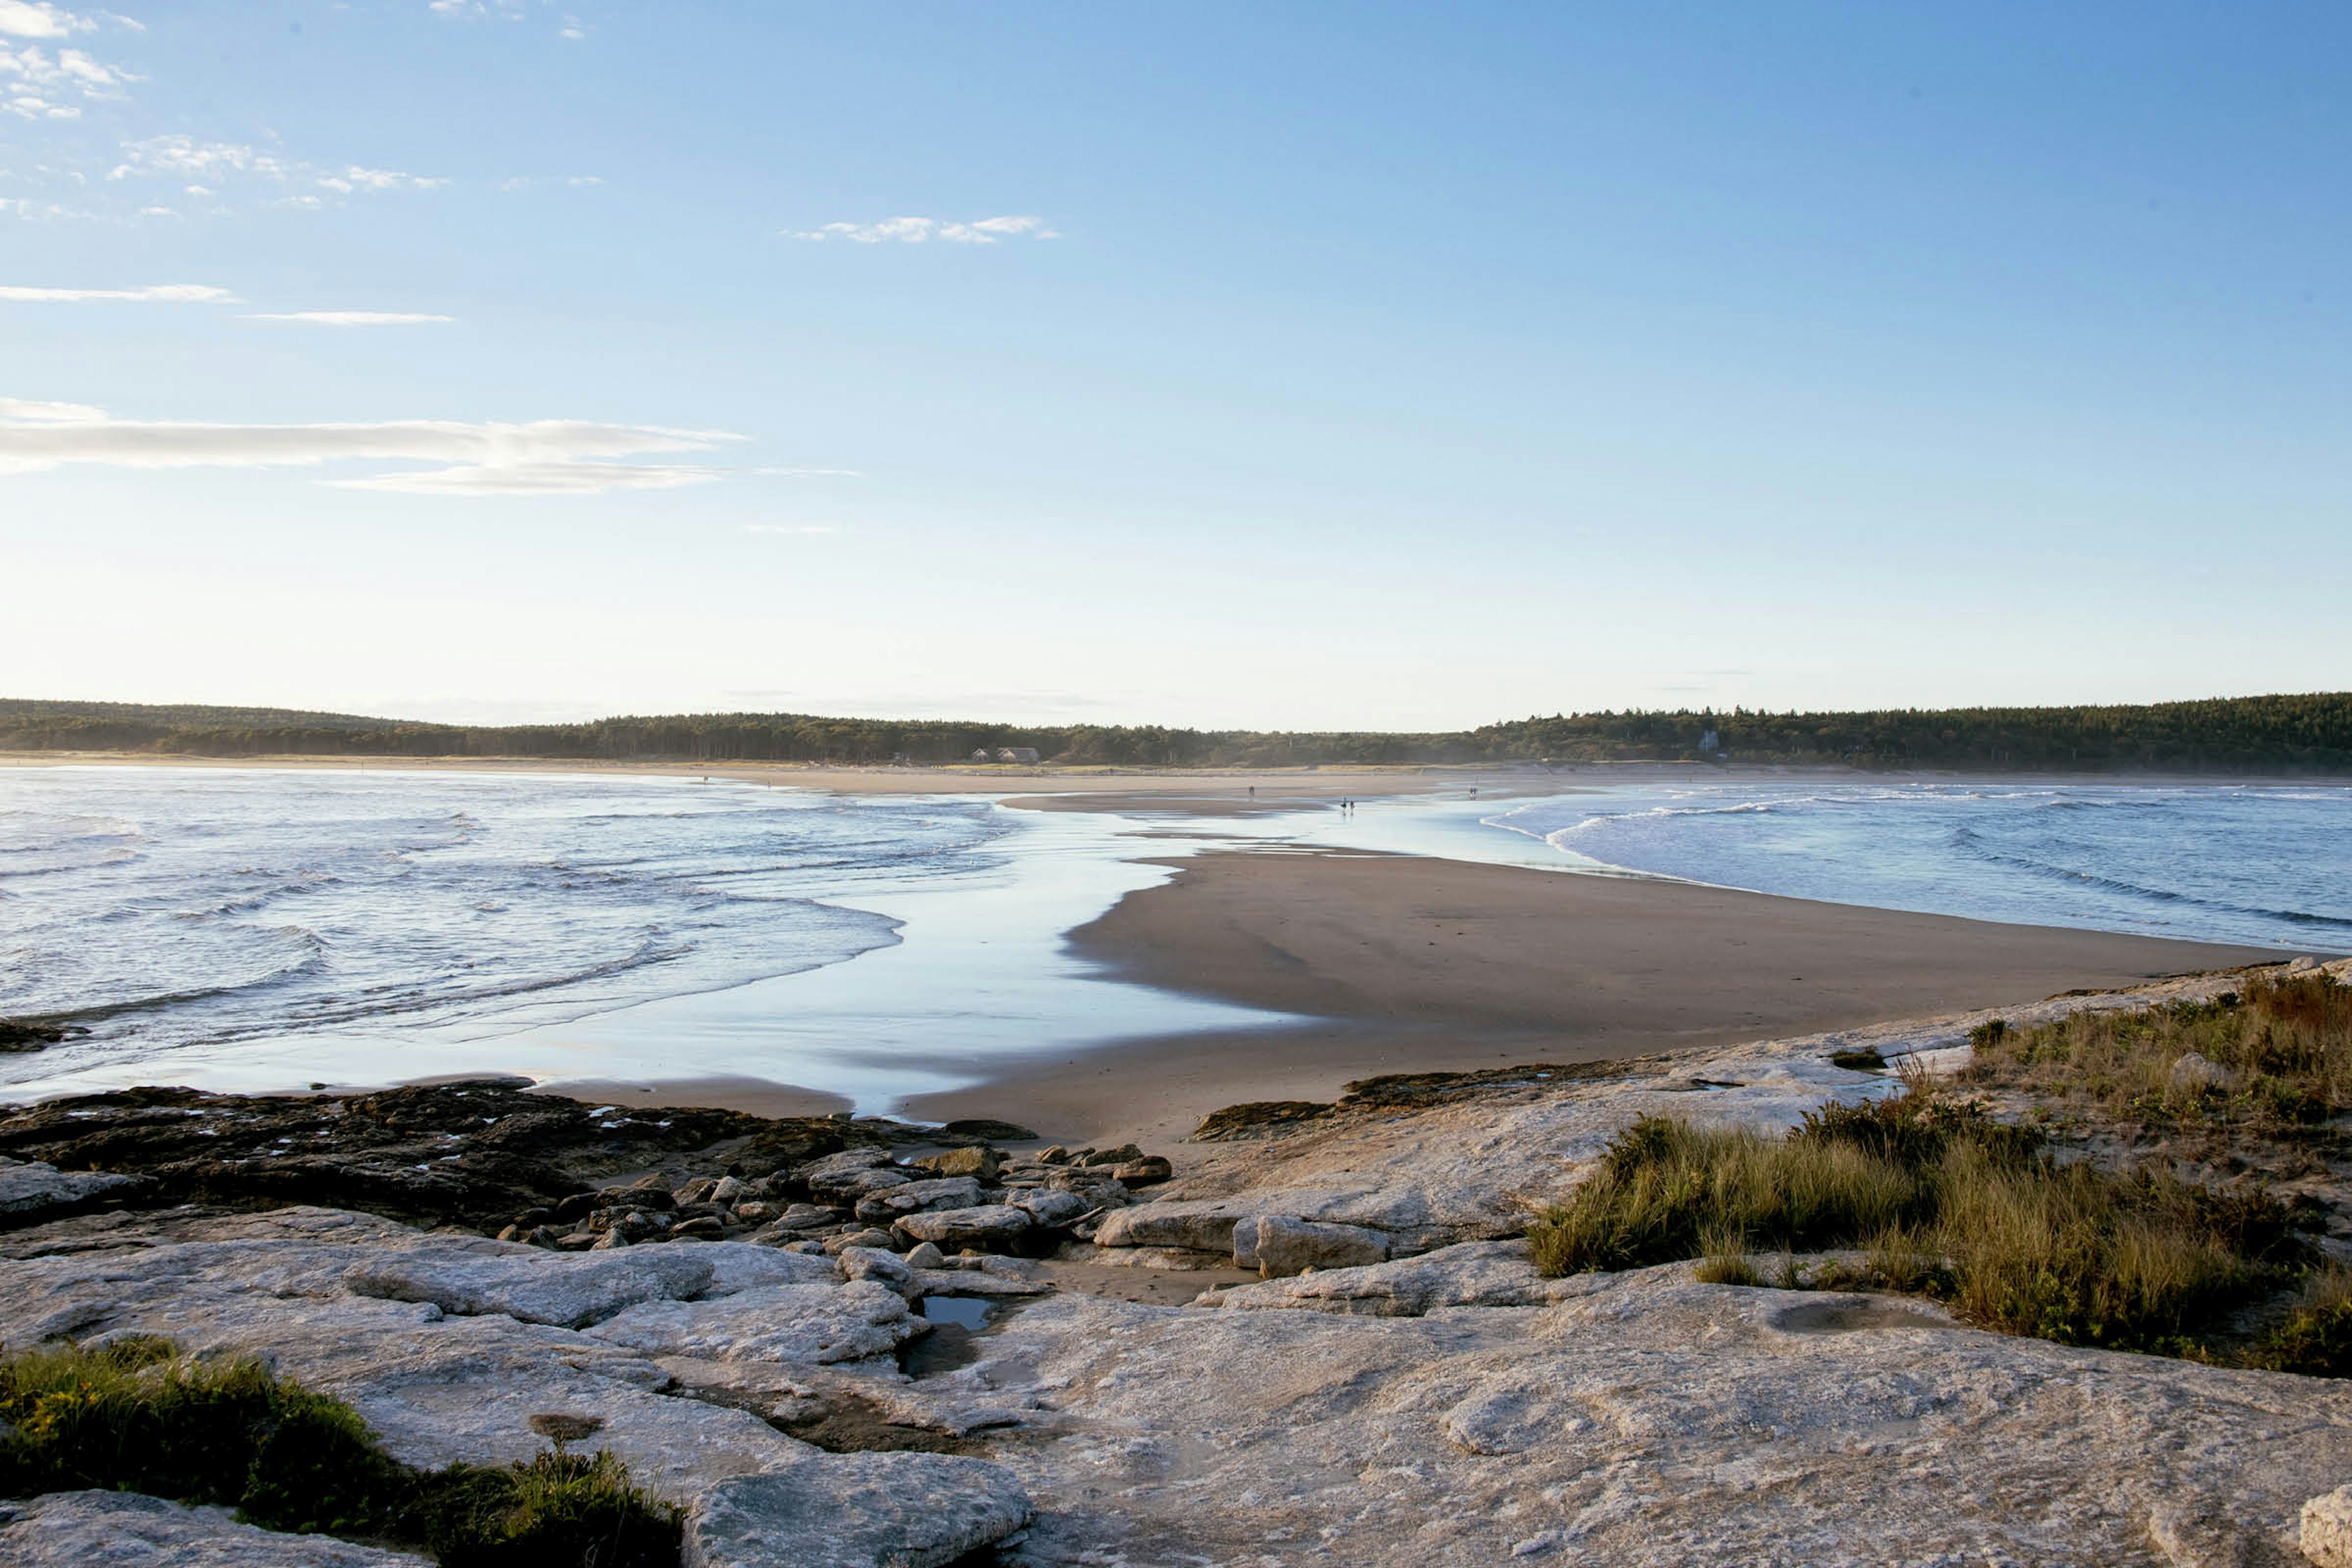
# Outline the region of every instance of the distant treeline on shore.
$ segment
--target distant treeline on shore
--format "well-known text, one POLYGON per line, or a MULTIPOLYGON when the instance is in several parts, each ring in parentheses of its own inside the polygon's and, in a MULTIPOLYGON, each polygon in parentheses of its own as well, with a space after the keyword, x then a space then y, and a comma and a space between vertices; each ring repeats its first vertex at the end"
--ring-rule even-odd
POLYGON ((667 762, 740 762, 943 764, 1025 748, 1045 762, 1071 765, 1271 767, 1310 764, 1495 763, 1717 760, 1993 771, 2352 773, 2352 692, 2253 697, 2136 706, 1885 710, 1869 712, 1628 711, 1534 717, 1453 732, 1271 732, 1094 725, 1039 726, 740 713, 614 718, 564 725, 466 726, 284 710, 0 700, 0 750, 139 752, 197 756, 345 755, 667 762))

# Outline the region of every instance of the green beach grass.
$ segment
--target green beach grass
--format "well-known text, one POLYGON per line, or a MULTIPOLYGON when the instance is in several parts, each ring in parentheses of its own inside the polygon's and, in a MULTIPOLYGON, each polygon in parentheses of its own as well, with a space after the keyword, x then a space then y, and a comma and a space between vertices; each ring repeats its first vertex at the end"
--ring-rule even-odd
POLYGON ((165 1341, 140 1338, 89 1349, 56 1342, 0 1356, 0 1495, 21 1497, 80 1488, 132 1491, 187 1503, 233 1507, 246 1521, 268 1529, 384 1542, 428 1552, 444 1568, 674 1568, 679 1549, 679 1512, 633 1487, 626 1468, 609 1453, 570 1454, 563 1437, 593 1431, 597 1422, 574 1416, 554 1433, 554 1449, 522 1464, 416 1471, 390 1458, 351 1407, 276 1375, 252 1358, 190 1358, 165 1341))

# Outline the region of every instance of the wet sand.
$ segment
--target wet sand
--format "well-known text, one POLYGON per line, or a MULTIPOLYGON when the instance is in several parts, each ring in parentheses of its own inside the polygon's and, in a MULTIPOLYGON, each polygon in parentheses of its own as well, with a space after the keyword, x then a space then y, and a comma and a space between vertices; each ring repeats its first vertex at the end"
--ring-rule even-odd
POLYGON ((1216 1107, 1253 1100, 1332 1100, 1346 1080, 1384 1072, 1491 1068, 1515 1059, 1587 1062, 2023 1004, 2068 991, 2117 989, 2161 976, 2273 961, 2286 955, 2267 950, 1883 910, 1666 882, 1575 875, 1409 857, 1226 853, 1184 860, 1171 882, 1129 895, 1104 917, 1071 933, 1072 947, 1130 980, 1323 1020, 1299 1028, 1129 1043, 1020 1066, 975 1089, 919 1099, 906 1111, 919 1119, 997 1115, 1062 1139, 1170 1141, 1216 1107))

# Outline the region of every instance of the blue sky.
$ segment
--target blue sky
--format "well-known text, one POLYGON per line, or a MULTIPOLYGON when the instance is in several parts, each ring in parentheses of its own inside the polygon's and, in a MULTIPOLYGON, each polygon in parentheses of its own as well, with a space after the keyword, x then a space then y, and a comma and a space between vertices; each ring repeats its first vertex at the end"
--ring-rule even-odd
POLYGON ((276 703, 475 719, 728 708, 1302 727, 1449 725, 1568 708, 2122 700, 2352 686, 2352 635, 2336 565, 2347 532, 2352 14, 2338 6, 806 6, 783 5, 188 4, 117 13, 0 0, 0 570, 11 586, 5 694, 276 703))

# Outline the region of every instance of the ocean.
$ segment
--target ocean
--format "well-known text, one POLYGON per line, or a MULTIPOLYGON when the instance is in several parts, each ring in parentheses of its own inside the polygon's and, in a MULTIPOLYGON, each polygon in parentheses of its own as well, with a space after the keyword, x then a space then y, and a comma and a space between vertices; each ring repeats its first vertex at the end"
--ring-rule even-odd
POLYGON ((829 795, 751 783, 574 774, 156 767, 35 767, 0 770, 0 1016, 69 1023, 75 1037, 43 1053, 0 1058, 0 1093, 19 1098, 163 1080, 242 1090, 373 1083, 491 1069, 560 1080, 752 1076, 836 1093, 866 1110, 978 1079, 994 1065, 1117 1040, 1296 1021, 1121 983, 1065 952, 1062 933, 1171 873, 1155 863, 1206 847, 1357 847, 1605 874, 1667 877, 1833 901, 2322 952, 2352 952, 2352 790, 2344 787, 1824 782, 1696 776, 1496 800, 1465 794, 1191 821, 1015 811, 973 796, 829 795))

